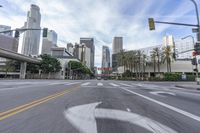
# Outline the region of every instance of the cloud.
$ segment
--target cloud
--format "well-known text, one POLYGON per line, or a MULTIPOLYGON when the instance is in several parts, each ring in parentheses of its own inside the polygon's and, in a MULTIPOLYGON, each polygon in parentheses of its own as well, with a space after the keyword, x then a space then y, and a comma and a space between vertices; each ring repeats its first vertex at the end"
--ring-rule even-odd
MULTIPOLYGON (((10 25, 14 28, 21 27, 26 20, 26 15, 31 3, 38 5, 40 9, 42 17, 41 20, 41 27, 47 27, 54 30, 58 33, 58 40, 66 40, 66 42, 73 42, 71 43, 79 42, 80 37, 95 37, 95 64, 99 66, 101 64, 102 50, 102 45, 107 45, 111 50, 112 46, 112 41, 114 36, 123 36, 124 40, 124 49, 136 49, 144 47, 153 45, 160 44, 162 39, 162 35, 172 26, 168 25, 156 25, 156 31, 149 31, 147 21, 147 17, 153 17, 156 19, 163 21, 175 21, 184 19, 184 16, 194 17, 194 8, 191 2, 186 1, 176 2, 172 9, 173 0, 139 0, 141 1, 135 0, 58 0, 54 1, 44 0, 6 0, 5 4, 10 4, 2 8, 0 12, 0 16, 1 24, 10 25)), ((62 41, 57 41, 61 44, 58 44, 64 46, 62 41)))

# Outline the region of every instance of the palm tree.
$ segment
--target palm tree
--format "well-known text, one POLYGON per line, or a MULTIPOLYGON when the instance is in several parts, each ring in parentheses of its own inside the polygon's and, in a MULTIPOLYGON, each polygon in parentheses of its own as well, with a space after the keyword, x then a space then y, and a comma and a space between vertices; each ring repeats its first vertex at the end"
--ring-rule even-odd
POLYGON ((153 53, 157 61, 156 63, 157 65, 158 72, 160 72, 160 61, 161 55, 160 51, 158 47, 157 47, 153 49, 153 53))
POLYGON ((166 61, 167 65, 167 72, 171 72, 171 63, 172 59, 171 61, 172 55, 172 51, 170 46, 166 46, 168 47, 164 47, 164 48, 162 56, 163 62, 164 64, 166 61))
POLYGON ((126 59, 125 50, 121 50, 117 57, 117 61, 119 62, 119 66, 124 66, 124 73, 125 71, 125 67, 126 59))
POLYGON ((151 63, 153 64, 154 72, 155 74, 156 68, 156 55, 154 51, 151 53, 151 63))

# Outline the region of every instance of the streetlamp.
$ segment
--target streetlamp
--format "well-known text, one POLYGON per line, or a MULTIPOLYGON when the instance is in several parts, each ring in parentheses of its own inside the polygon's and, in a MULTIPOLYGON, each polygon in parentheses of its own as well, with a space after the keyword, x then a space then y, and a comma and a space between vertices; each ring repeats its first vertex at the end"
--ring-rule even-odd
POLYGON ((180 39, 182 39, 183 40, 190 37, 191 38, 192 38, 193 43, 193 47, 195 44, 194 37, 191 35, 187 35, 189 36, 186 36, 180 39))

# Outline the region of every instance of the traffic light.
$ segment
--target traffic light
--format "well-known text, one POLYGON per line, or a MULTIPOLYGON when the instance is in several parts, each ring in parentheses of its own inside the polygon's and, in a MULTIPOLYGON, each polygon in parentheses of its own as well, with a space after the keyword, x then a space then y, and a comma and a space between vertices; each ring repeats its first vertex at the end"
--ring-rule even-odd
POLYGON ((155 30, 155 26, 154 19, 152 18, 148 18, 149 26, 149 30, 155 30))
POLYGON ((198 42, 196 42, 195 46, 194 44, 194 49, 196 53, 196 55, 200 55, 200 43, 198 42))
POLYGON ((191 62, 192 60, 192 65, 197 65, 197 61, 196 56, 195 58, 192 58, 191 62))
POLYGON ((20 34, 18 30, 16 30, 15 33, 14 37, 17 38, 19 38, 20 34))
POLYGON ((194 69, 193 70, 193 71, 198 72, 198 69, 196 68, 194 69))
POLYGON ((43 28, 43 37, 47 37, 48 29, 49 28, 43 28))
POLYGON ((173 52, 173 59, 176 60, 176 54, 177 53, 173 52))
POLYGON ((192 57, 196 57, 197 56, 197 52, 195 51, 192 52, 192 57))

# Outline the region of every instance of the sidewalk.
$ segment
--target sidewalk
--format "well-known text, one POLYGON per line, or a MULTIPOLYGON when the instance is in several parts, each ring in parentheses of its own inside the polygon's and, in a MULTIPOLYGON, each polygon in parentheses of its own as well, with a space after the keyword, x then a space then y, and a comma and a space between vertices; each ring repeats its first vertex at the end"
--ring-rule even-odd
POLYGON ((200 85, 196 85, 198 84, 195 82, 191 83, 188 84, 186 83, 180 84, 175 84, 175 88, 176 87, 187 89, 198 90, 200 90, 200 85))

